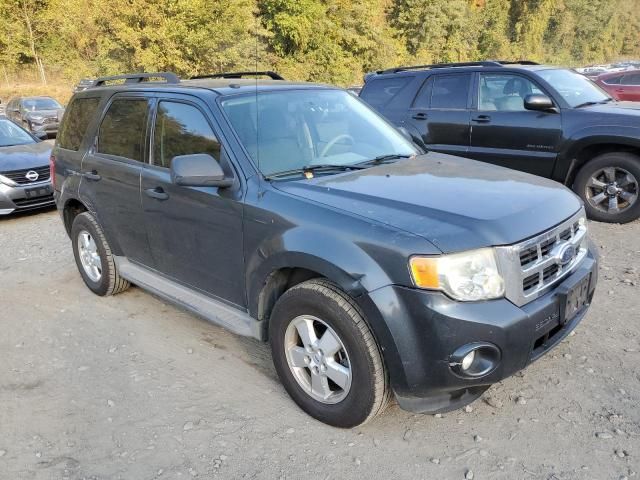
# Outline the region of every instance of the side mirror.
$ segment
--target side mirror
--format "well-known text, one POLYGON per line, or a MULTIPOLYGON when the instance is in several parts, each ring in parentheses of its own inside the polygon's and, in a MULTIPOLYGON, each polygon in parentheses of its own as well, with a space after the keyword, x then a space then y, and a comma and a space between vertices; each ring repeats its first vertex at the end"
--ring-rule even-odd
POLYGON ((44 131, 36 131, 38 132, 33 132, 33 135, 40 140, 44 140, 48 139, 48 134, 44 131))
POLYGON ((555 107, 552 101, 548 96, 541 94, 528 94, 524 99, 524 105, 525 109, 535 111, 546 111, 555 110, 555 107))
POLYGON ((205 187, 214 187, 225 188, 233 185, 233 178, 227 178, 218 161, 208 154, 188 154, 174 157, 171 161, 171 166, 170 170, 172 183, 182 186, 205 187))

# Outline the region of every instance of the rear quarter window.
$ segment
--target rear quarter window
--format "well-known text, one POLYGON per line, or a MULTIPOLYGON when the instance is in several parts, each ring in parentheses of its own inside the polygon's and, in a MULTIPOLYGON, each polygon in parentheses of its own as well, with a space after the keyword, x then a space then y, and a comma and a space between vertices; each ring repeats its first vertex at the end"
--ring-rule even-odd
POLYGON ((404 76, 400 77, 372 79, 367 82, 360 96, 364 100, 372 106, 378 109, 382 108, 388 104, 395 97, 413 80, 414 76, 404 76))
POLYGON ((91 98, 77 98, 73 100, 66 110, 63 117, 61 129, 58 135, 58 146, 64 149, 78 151, 88 127, 95 115, 99 104, 99 98, 89 97, 91 98))

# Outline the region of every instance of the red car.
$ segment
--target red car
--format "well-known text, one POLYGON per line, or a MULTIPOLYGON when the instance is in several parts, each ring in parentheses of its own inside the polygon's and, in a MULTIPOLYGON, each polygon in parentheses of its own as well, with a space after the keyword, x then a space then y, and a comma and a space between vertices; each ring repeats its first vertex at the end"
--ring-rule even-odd
POLYGON ((640 101, 640 70, 628 70, 626 71, 603 74, 597 77, 594 81, 610 95, 617 100, 624 101, 640 101))

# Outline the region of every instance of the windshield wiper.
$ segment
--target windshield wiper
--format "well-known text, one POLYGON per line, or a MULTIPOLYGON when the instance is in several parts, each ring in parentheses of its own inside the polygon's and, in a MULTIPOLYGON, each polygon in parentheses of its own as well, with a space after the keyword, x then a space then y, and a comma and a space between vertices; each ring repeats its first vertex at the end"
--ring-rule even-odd
POLYGON ((384 155, 380 155, 372 159, 357 163, 355 165, 363 167, 382 164, 389 161, 412 157, 415 155, 405 154, 386 154, 384 155))
POLYGON ((314 172, 318 171, 325 172, 338 171, 340 172, 352 170, 357 170, 367 168, 358 164, 347 165, 333 164, 320 164, 316 165, 310 165, 300 168, 278 172, 265 176, 266 179, 289 176, 299 174, 305 174, 303 175, 311 174, 311 179, 314 172))
POLYGON ((579 108, 587 106, 603 104, 609 103, 610 102, 614 100, 612 98, 608 98, 602 101, 591 101, 585 102, 574 107, 575 108, 579 108))

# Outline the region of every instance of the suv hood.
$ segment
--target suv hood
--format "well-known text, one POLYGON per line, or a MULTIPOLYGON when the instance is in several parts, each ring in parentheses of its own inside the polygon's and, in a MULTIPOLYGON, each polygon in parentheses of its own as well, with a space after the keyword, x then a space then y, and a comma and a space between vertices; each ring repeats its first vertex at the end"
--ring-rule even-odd
POLYGON ((547 230, 576 213, 582 207, 579 198, 561 184, 536 176, 463 158, 431 152, 414 158, 337 175, 320 176, 310 180, 284 181, 273 182, 274 187, 281 191, 352 213, 423 237, 445 253, 491 246, 512 244, 547 230))
POLYGON ((48 109, 46 110, 31 110, 27 111, 25 115, 27 118, 31 118, 35 116, 38 116, 46 118, 58 118, 59 112, 64 109, 48 109))
POLYGON ((49 163, 49 159, 52 145, 46 142, 38 142, 36 143, 6 147, 0 147, 0 172, 5 172, 17 170, 47 166, 49 163))
POLYGON ((575 110, 589 112, 592 114, 597 113, 606 116, 626 117, 632 124, 637 125, 640 114, 640 102, 635 102, 622 101, 618 102, 612 102, 604 104, 592 105, 575 110))

